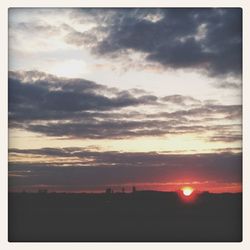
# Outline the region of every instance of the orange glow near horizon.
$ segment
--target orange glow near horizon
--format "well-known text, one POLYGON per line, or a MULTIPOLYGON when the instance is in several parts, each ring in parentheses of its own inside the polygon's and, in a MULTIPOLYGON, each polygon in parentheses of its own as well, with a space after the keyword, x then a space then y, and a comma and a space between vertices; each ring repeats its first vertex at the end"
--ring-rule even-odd
MULTIPOLYGON (((63 185, 43 185, 42 187, 45 188, 50 192, 68 192, 79 193, 83 192, 92 193, 103 193, 107 187, 111 187, 115 192, 120 192, 122 186, 125 188, 125 192, 132 192, 132 186, 135 186, 137 191, 150 190, 165 192, 177 192, 181 199, 186 200, 186 201, 204 192, 215 193, 242 193, 242 183, 219 183, 215 182, 197 183, 193 182, 187 183, 174 182, 170 183, 148 183, 133 183, 115 184, 111 184, 103 186, 97 186, 94 188, 83 187, 81 188, 77 187, 75 188, 73 187, 69 188, 63 185), (192 189, 192 193, 190 193, 189 187, 192 189), (185 195, 183 191, 184 190, 186 194, 191 194, 189 195, 185 195)), ((24 186, 20 185, 15 187, 9 188, 9 192, 20 192, 24 190, 31 192, 35 192, 41 188, 41 185, 24 186)))

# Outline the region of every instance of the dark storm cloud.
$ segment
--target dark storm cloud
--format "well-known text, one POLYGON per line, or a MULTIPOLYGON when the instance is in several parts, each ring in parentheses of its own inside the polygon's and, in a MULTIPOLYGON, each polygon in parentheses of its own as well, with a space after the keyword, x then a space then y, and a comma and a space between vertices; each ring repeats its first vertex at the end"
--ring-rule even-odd
MULTIPOLYGON (((157 114, 154 114, 148 115, 149 118, 162 117, 170 118, 175 119, 183 119, 187 118, 191 119, 198 118, 200 119, 207 118, 207 122, 210 119, 214 119, 213 116, 216 115, 221 115, 225 119, 230 119, 232 120, 237 118, 241 118, 242 112, 242 105, 222 105, 206 104, 202 104, 198 107, 187 109, 180 109, 176 111, 170 112, 161 112, 157 114)), ((180 104, 186 99, 185 97, 183 98, 177 98, 181 100, 172 100, 169 102, 174 102, 180 104)), ((167 97, 167 99, 172 99, 172 95, 171 98, 167 97)))
POLYGON ((122 54, 127 53, 131 50, 141 52, 146 54, 146 60, 158 63, 167 68, 189 68, 205 70, 209 75, 216 76, 222 76, 226 74, 241 75, 242 62, 242 13, 240 8, 203 9, 195 8, 178 9, 170 8, 168 9, 115 9, 107 11, 103 9, 96 11, 82 10, 75 13, 75 19, 81 20, 92 15, 98 19, 102 20, 101 25, 85 32, 71 31, 66 38, 66 41, 77 46, 91 46, 93 52, 99 55, 116 57, 122 54))
POLYGON ((236 163, 232 159, 237 159, 241 158, 241 154, 236 154, 228 152, 215 153, 201 154, 193 154, 189 155, 185 154, 168 154, 153 152, 129 152, 107 151, 100 151, 88 150, 87 148, 77 147, 67 147, 65 148, 50 148, 30 149, 26 149, 10 148, 9 151, 10 154, 18 154, 23 156, 28 155, 50 156, 61 157, 78 157, 79 159, 83 159, 86 157, 92 157, 95 163, 101 164, 114 165, 125 164, 121 166, 145 166, 150 167, 166 165, 173 165, 175 166, 180 165, 184 165, 187 160, 189 165, 190 161, 195 160, 196 164, 200 165, 204 165, 208 166, 212 162, 216 163, 217 161, 221 163, 225 160, 233 161, 228 165, 233 165, 236 163))
POLYGON ((152 104, 157 104, 157 97, 150 95, 141 95, 137 98, 128 91, 119 91, 114 88, 110 88, 82 79, 73 79, 59 78, 34 71, 35 72, 23 72, 19 74, 14 72, 10 72, 9 83, 9 114, 10 120, 16 121, 19 120, 38 120, 61 119, 71 119, 78 116, 83 118, 89 115, 85 111, 107 111, 120 109, 125 107, 152 104))
POLYGON ((43 134, 49 136, 69 138, 74 139, 72 138, 103 139, 121 139, 145 136, 163 136, 167 139, 169 135, 181 135, 194 133, 194 134, 202 136, 203 133, 210 132, 213 134, 205 138, 205 140, 218 141, 220 137, 222 142, 226 142, 241 141, 240 131, 241 133, 240 127, 237 123, 236 130, 234 125, 223 125, 225 126, 217 125, 209 126, 190 124, 186 123, 182 125, 179 120, 168 120, 164 121, 158 120, 152 120, 138 121, 134 120, 126 121, 121 120, 99 121, 91 119, 93 121, 82 121, 66 123, 62 122, 41 124, 31 124, 19 125, 19 127, 30 131, 43 134), (226 129, 228 133, 224 133, 226 129))
POLYGON ((41 184, 52 185, 77 186, 85 187, 92 186, 102 186, 117 184, 152 182, 183 181, 187 177, 191 180, 225 182, 241 182, 241 168, 242 158, 241 154, 227 153, 228 152, 218 153, 190 155, 177 154, 161 154, 153 152, 145 153, 131 153, 107 152, 87 151, 81 148, 72 148, 54 149, 47 148, 43 149, 29 150, 10 149, 10 153, 20 154, 24 156, 30 154, 45 156, 70 157, 74 156, 83 161, 85 157, 91 158, 96 165, 90 166, 84 162, 81 166, 53 166, 52 163, 48 165, 44 163, 37 164, 33 163, 15 163, 13 162, 9 164, 10 186, 27 185, 37 185, 41 184), (16 176, 17 172, 25 177, 16 176))
MULTIPOLYGON (((53 156, 70 156, 72 151, 73 152, 74 152, 74 148, 50 148, 32 149, 28 149, 30 150, 24 149, 10 148, 9 151, 9 153, 14 154, 32 154, 36 155, 53 156)), ((79 151, 79 148, 75 148, 76 150, 78 149, 79 151)))
POLYGON ((200 107, 187 110, 183 110, 174 112, 170 114, 170 116, 174 116, 178 115, 194 117, 197 116, 204 117, 215 114, 219 114, 224 115, 224 118, 239 117, 237 118, 241 117, 242 107, 241 105, 204 105, 200 107))
POLYGON ((45 125, 27 125, 25 128, 30 131, 44 134, 48 136, 65 136, 71 138, 78 138, 101 139, 110 139, 108 138, 116 139, 127 138, 141 136, 155 136, 159 135, 166 134, 166 130, 167 126, 165 122, 153 121, 122 121, 117 120, 105 121, 94 121, 85 123, 84 121, 75 123, 74 122, 68 123, 48 123, 45 125))

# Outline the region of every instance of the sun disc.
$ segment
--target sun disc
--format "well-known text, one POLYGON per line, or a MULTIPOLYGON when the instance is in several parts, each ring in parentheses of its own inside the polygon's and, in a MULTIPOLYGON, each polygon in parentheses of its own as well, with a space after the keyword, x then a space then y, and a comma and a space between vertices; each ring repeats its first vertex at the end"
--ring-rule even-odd
POLYGON ((190 196, 193 192, 194 191, 192 187, 183 187, 182 190, 184 196, 190 196))

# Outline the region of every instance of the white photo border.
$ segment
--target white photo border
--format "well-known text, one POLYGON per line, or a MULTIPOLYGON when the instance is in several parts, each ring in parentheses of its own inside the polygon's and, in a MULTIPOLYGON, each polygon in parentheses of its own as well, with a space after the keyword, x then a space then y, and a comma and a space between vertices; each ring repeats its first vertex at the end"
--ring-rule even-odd
POLYGON ((0 18, 1 34, 0 53, 1 57, 0 78, 0 117, 0 136, 1 140, 0 149, 0 163, 1 167, 0 182, 0 249, 22 249, 28 250, 45 249, 43 248, 64 250, 73 249, 102 249, 106 250, 135 248, 144 250, 153 249, 164 249, 168 248, 172 250, 178 249, 193 250, 204 250, 213 248, 230 250, 233 249, 250 249, 250 197, 250 188, 250 183, 247 179, 250 174, 250 170, 247 164, 250 164, 249 157, 250 147, 249 143, 250 139, 250 129, 249 125, 250 117, 249 113, 250 107, 250 69, 250 52, 250 6, 249 1, 245 0, 144 0, 50 0, 2 0, 0 3, 0 18), (36 8, 41 7, 55 8, 96 7, 184 7, 233 7, 242 8, 243 12, 243 87, 242 91, 243 95, 243 191, 243 241, 238 243, 216 243, 212 242, 204 243, 135 243, 44 243, 12 243, 8 242, 8 150, 8 70, 8 7, 24 7, 22 8, 32 7, 36 8))

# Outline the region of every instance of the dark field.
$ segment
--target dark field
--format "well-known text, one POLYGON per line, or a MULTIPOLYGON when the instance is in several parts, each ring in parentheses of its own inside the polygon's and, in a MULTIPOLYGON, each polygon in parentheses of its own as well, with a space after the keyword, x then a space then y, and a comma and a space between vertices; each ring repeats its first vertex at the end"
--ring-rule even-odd
POLYGON ((182 202, 176 193, 157 192, 145 191, 128 194, 43 194, 15 193, 9 194, 9 242, 74 242, 140 242, 207 242, 211 241, 216 242, 238 242, 242 240, 242 194, 211 194, 205 193, 200 195, 195 202, 191 204, 182 202))

